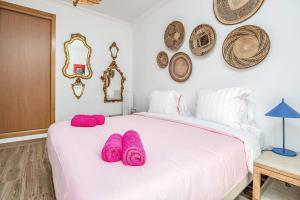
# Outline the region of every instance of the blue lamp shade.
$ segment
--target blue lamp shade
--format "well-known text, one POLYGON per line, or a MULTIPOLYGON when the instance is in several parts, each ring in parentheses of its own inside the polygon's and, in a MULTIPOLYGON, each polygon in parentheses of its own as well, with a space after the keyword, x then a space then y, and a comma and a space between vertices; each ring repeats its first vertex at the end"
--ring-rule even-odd
POLYGON ((272 117, 278 117, 282 118, 283 128, 283 148, 273 148, 272 151, 277 154, 285 156, 293 157, 297 155, 296 152, 290 150, 285 148, 285 118, 300 118, 300 114, 295 110, 283 101, 285 100, 283 99, 282 98, 282 102, 270 111, 264 115, 272 117))
POLYGON ((290 118, 300 118, 300 114, 295 110, 287 104, 284 101, 284 99, 281 100, 283 101, 279 104, 274 108, 272 110, 265 114, 267 116, 273 117, 290 118))

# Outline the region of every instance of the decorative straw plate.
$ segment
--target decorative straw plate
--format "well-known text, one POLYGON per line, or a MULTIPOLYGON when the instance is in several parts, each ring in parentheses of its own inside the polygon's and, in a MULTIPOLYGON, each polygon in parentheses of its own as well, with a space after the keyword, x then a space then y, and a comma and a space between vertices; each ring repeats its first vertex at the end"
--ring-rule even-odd
POLYGON ((214 46, 216 37, 214 29, 209 25, 205 24, 201 24, 194 29, 190 37, 189 43, 190 49, 194 55, 201 56, 209 52, 214 46))
POLYGON ((223 56, 226 62, 233 67, 240 69, 248 68, 256 65, 262 61, 267 55, 269 51, 270 47, 270 42, 268 34, 264 30, 257 26, 251 25, 247 25, 238 28, 234 30, 228 35, 223 44, 223 56))
POLYGON ((173 22, 169 24, 165 31, 164 36, 164 41, 166 46, 170 49, 175 51, 179 49, 182 46, 185 34, 185 32, 184 27, 182 23, 178 21, 173 21, 173 22))
POLYGON ((183 82, 187 80, 190 76, 192 72, 192 62, 189 56, 186 54, 182 52, 177 52, 172 58, 169 64, 169 72, 172 79, 178 82, 183 82))
POLYGON ((216 17, 221 23, 230 25, 240 23, 246 20, 255 14, 259 9, 264 1, 265 0, 214 0, 214 12, 216 17))
POLYGON ((157 63, 160 68, 166 68, 168 65, 169 59, 167 53, 163 51, 161 51, 157 56, 157 63))

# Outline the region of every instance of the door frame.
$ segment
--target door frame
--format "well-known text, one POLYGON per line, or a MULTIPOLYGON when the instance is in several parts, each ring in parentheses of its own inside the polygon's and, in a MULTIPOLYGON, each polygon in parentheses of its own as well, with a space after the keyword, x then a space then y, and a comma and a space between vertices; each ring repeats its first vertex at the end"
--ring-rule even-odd
MULTIPOLYGON (((42 11, 10 3, 0 0, 0 8, 1 8, 21 13, 27 14, 33 16, 39 17, 45 19, 47 19, 51 21, 51 49, 50 70, 50 120, 50 124, 49 125, 55 121, 55 64, 56 32, 56 15, 42 11)), ((44 129, 27 130, 5 133, 0 134, 0 139, 7 138, 22 136, 37 134, 43 133, 47 133, 48 129, 49 128, 44 129)))

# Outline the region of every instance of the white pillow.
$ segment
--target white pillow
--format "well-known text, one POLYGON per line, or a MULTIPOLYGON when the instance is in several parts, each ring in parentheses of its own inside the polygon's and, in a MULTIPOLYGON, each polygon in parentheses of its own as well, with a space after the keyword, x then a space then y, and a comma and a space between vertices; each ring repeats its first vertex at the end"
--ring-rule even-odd
POLYGON ((239 87, 232 88, 227 88, 215 91, 211 91, 207 90, 204 92, 199 92, 198 95, 197 104, 196 117, 205 120, 211 121, 222 124, 227 125, 234 128, 242 128, 247 118, 248 114, 248 110, 247 97, 251 94, 251 90, 247 88, 239 87))
POLYGON ((152 92, 149 98, 150 102, 149 108, 148 112, 157 113, 167 114, 178 115, 179 113, 179 105, 178 103, 180 95, 175 91, 158 91, 156 90, 152 92))
POLYGON ((188 116, 190 115, 190 111, 189 113, 188 108, 186 100, 184 96, 176 92, 175 93, 177 100, 177 111, 179 115, 184 116, 188 116))

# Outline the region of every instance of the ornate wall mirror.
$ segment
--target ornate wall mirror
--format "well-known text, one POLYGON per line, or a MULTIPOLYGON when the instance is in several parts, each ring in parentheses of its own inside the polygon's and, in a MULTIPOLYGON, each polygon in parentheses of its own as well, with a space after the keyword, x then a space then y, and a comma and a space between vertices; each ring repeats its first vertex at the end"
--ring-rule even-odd
POLYGON ((110 102, 122 102, 123 100, 124 83, 126 79, 123 73, 118 66, 115 61, 117 57, 119 52, 119 48, 115 42, 113 42, 113 43, 110 47, 111 56, 113 60, 109 66, 103 73, 101 77, 102 83, 103 81, 104 101, 105 103, 110 102))
POLYGON ((82 83, 81 79, 89 79, 91 78, 93 73, 91 67, 90 63, 91 51, 92 51, 91 47, 87 44, 86 39, 85 37, 80 34, 72 34, 70 40, 66 41, 64 44, 64 49, 66 57, 65 65, 64 66, 62 71, 64 76, 68 78, 76 78, 75 82, 72 85, 72 89, 75 96, 79 99, 82 95, 84 90, 85 84, 82 83))
POLYGON ((85 84, 81 82, 81 79, 77 78, 75 82, 75 83, 72 84, 72 87, 73 93, 78 100, 82 95, 84 91, 85 87, 85 84))

